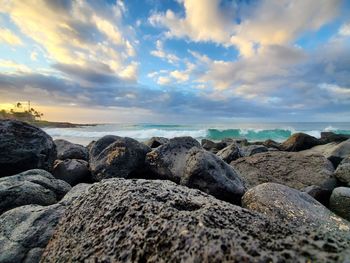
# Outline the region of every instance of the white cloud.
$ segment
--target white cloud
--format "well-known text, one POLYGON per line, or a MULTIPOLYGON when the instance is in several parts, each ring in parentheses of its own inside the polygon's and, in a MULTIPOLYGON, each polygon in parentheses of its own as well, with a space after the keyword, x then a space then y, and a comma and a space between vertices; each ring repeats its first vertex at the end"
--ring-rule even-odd
POLYGON ((343 36, 350 36, 350 23, 346 24, 344 24, 340 27, 339 32, 340 35, 343 36))
POLYGON ((27 67, 28 66, 16 62, 12 60, 6 60, 0 59, 0 69, 1 67, 3 72, 7 70, 9 74, 10 73, 26 73, 31 72, 31 69, 27 67))
POLYGON ((150 52, 152 56, 158 57, 162 59, 167 61, 172 64, 176 64, 179 60, 179 58, 175 55, 168 52, 164 51, 163 43, 161 40, 157 40, 156 45, 156 50, 153 50, 150 52))
POLYGON ((23 44, 21 39, 12 32, 9 30, 5 28, 0 28, 0 43, 2 42, 7 44, 15 46, 17 45, 21 45, 23 44))
POLYGON ((171 79, 169 77, 161 76, 159 77, 158 78, 157 83, 160 85, 166 85, 171 83, 171 79))

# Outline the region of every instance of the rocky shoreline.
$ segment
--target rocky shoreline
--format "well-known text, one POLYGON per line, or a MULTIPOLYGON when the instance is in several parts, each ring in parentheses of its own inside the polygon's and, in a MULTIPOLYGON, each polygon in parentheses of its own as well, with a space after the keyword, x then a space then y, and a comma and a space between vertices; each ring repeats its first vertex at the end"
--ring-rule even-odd
POLYGON ((0 263, 4 262, 344 262, 349 262, 350 254, 350 140, 349 136, 323 132, 320 139, 301 133, 295 134, 281 144, 271 140, 251 143, 244 139, 230 138, 217 142, 204 139, 201 143, 191 137, 163 138, 153 138, 143 143, 127 137, 105 136, 85 147, 62 140, 54 140, 42 130, 29 124, 12 120, 0 120, 0 263))

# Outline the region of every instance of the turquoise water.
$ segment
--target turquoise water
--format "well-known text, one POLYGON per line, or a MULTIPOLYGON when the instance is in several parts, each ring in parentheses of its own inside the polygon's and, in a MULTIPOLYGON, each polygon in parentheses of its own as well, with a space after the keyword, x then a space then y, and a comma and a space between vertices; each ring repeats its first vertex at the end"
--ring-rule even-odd
POLYGON ((220 140, 224 138, 245 138, 251 141, 260 141, 268 139, 272 139, 279 142, 283 141, 296 132, 303 132, 318 138, 322 131, 332 131, 341 134, 350 134, 350 123, 227 123, 225 124, 195 124, 191 125, 171 124, 105 124, 94 126, 75 128, 51 128, 45 129, 47 133, 51 135, 54 139, 66 139, 75 143, 88 144, 90 141, 95 140, 105 135, 114 135, 130 137, 143 141, 155 136, 171 138, 179 136, 190 136, 199 139, 207 138, 213 140, 220 140))

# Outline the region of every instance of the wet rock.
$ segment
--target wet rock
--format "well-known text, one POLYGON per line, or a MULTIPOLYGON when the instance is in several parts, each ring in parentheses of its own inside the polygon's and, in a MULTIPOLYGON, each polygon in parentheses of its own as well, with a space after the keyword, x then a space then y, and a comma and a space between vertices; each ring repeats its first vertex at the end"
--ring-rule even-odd
POLYGON ((334 189, 330 198, 330 208, 333 212, 342 217, 350 221, 350 188, 346 187, 339 187, 334 189))
POLYGON ((60 139, 54 141, 57 151, 57 159, 63 160, 70 159, 79 159, 83 160, 88 161, 89 157, 87 148, 83 146, 78 144, 74 144, 70 142, 65 140, 60 139))
POLYGON ((307 155, 299 153, 287 152, 267 152, 265 153, 261 153, 248 157, 241 158, 230 163, 234 168, 246 182, 249 188, 256 186, 262 183, 271 182, 283 184, 296 189, 302 189, 308 186, 315 185, 329 189, 328 182, 334 171, 332 164, 324 157, 320 155, 307 155))
POLYGON ((227 163, 229 163, 233 161, 238 159, 238 158, 242 157, 240 149, 236 144, 230 144, 230 145, 221 150, 217 153, 218 158, 219 157, 227 163))
POLYGON ((219 200, 197 190, 191 189, 166 181, 127 180, 114 178, 93 185, 85 195, 77 198, 69 207, 60 222, 42 257, 42 262, 92 262, 96 261, 115 262, 300 262, 337 262, 340 256, 350 245, 349 238, 319 229, 310 230, 294 227, 287 223, 283 224, 279 221, 219 200))
POLYGON ((67 159, 63 161, 61 160, 56 160, 54 164, 53 172, 52 173, 55 178, 62 180, 68 183, 72 186, 74 186, 80 183, 86 183, 91 182, 91 175, 88 162, 87 162, 83 160, 71 159, 67 159))
POLYGON ((127 178, 136 177, 143 173, 146 154, 151 150, 149 147, 131 138, 125 137, 124 138, 115 136, 105 136, 94 143, 90 151, 90 168, 93 180, 99 181, 106 178, 117 177, 127 178))
POLYGON ((180 184, 203 191, 220 199, 236 204, 240 204, 241 198, 246 190, 246 189, 242 180, 232 167, 230 166, 214 154, 199 148, 194 147, 189 152, 183 174, 181 177, 180 184))
POLYGON ((245 208, 262 213, 268 216, 281 219, 285 222, 292 222, 299 226, 307 225, 316 228, 323 228, 335 232, 344 232, 348 234, 350 233, 350 223, 342 219, 334 214, 313 198, 307 194, 280 184, 272 183, 265 183, 248 190, 242 198, 242 206, 245 208))
POLYGON ((194 147, 201 147, 198 141, 190 137, 178 137, 172 139, 167 143, 148 153, 146 157, 146 162, 151 171, 160 179, 167 179, 179 183, 183 174, 187 160, 187 156, 190 150, 194 147))
POLYGON ((319 140, 316 138, 307 134, 303 133, 295 133, 284 142, 281 145, 280 149, 286 151, 290 151, 294 152, 309 149, 315 146, 320 144, 319 140))
POLYGON ((37 168, 51 171, 53 163, 56 158, 56 147, 51 137, 42 130, 26 123, 14 120, 0 120, 0 177, 12 175, 24 171, 37 168))
POLYGON ((169 142, 169 139, 162 137, 152 137, 152 138, 144 142, 144 144, 150 147, 151 148, 156 148, 164 144, 169 142))
POLYGON ((79 196, 87 191, 89 186, 80 184, 75 187, 57 204, 48 206, 30 205, 22 206, 8 211, 0 216, 0 262, 4 263, 21 262, 26 262, 30 263, 35 262, 39 262, 44 249, 51 237, 58 222, 65 210, 67 206, 79 196))
POLYGON ((0 214, 4 213, 4 212, 17 207, 30 204, 49 205, 56 203, 71 189, 70 185, 63 181, 54 178, 51 174, 44 170, 34 169, 12 176, 0 178, 0 214))
POLYGON ((322 143, 339 142, 341 142, 350 139, 350 135, 338 134, 336 134, 332 132, 321 132, 321 136, 320 141, 321 139, 322 143))

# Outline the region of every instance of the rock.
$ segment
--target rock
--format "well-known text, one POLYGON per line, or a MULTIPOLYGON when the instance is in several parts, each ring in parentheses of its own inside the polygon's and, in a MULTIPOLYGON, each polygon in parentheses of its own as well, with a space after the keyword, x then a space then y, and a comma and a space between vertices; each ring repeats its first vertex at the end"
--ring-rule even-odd
POLYGON ((246 190, 246 189, 242 180, 232 167, 230 166, 214 154, 199 148, 194 147, 189 152, 183 174, 181 177, 180 184, 191 188, 195 188, 221 199, 236 204, 240 204, 241 198, 246 190))
POLYGON ((268 148, 273 148, 279 150, 280 150, 281 144, 270 139, 269 139, 265 141, 264 140, 263 145, 268 148))
POLYGON ((340 164, 343 165, 341 164, 346 164, 350 163, 350 154, 349 156, 343 159, 340 164))
POLYGON ((332 191, 319 186, 313 185, 311 186, 309 186, 301 190, 301 191, 306 193, 313 197, 316 200, 322 204, 326 207, 329 207, 329 201, 332 191))
POLYGON ((308 186, 315 185, 328 188, 326 184, 328 180, 332 175, 334 171, 332 164, 324 157, 320 155, 307 155, 299 153, 287 152, 267 152, 265 153, 261 153, 248 157, 241 158, 231 163, 235 170, 239 172, 240 176, 246 181, 248 188, 253 187, 262 183, 271 182, 283 184, 296 189, 302 189, 308 186))
POLYGON ((226 143, 224 144, 229 145, 233 143, 239 146, 247 146, 249 144, 247 139, 243 138, 234 138, 236 139, 230 138, 226 138, 222 140, 221 143, 226 143))
POLYGON ((293 228, 290 224, 281 222, 216 199, 196 190, 177 185, 168 181, 127 180, 114 178, 93 185, 85 195, 77 198, 67 209, 59 224, 42 257, 42 262, 93 262, 97 261, 110 262, 308 262, 337 262, 340 256, 350 245, 349 238, 319 229, 309 231, 303 228, 293 228))
POLYGON ((91 182, 91 174, 89 170, 89 163, 83 160, 71 159, 67 159, 63 161, 61 160, 56 160, 54 164, 53 172, 52 173, 55 178, 65 181, 71 185, 72 186, 76 185, 80 183, 84 183, 91 182))
POLYGON ((0 214, 4 213, 4 212, 17 207, 30 204, 47 205, 53 204, 59 201, 71 188, 66 182, 56 179, 49 173, 43 170, 34 169, 12 176, 0 178, 0 214))
POLYGON ((332 151, 327 153, 326 156, 334 165, 336 168, 342 160, 350 156, 350 139, 347 140, 338 144, 332 151))
POLYGON ((183 174, 185 167, 187 159, 187 155, 191 148, 196 147, 201 147, 198 141, 190 137, 178 137, 172 139, 167 143, 150 152, 146 156, 146 163, 152 172, 157 175, 158 179, 167 179, 179 183, 183 174))
POLYGON ((229 163, 233 161, 238 159, 238 158, 242 157, 240 150, 240 148, 235 144, 230 144, 230 145, 221 150, 217 153, 218 158, 219 157, 227 163, 229 163))
POLYGON ((226 147, 227 147, 227 143, 219 142, 214 142, 210 140, 206 139, 202 139, 201 142, 202 147, 206 150, 211 152, 216 153, 226 147))
POLYGON ((169 139, 162 137, 153 137, 143 143, 151 148, 156 148, 164 144, 169 142, 169 139))
POLYGON ((316 138, 307 134, 303 133, 295 133, 284 142, 281 145, 280 149, 286 151, 292 151, 292 152, 304 150, 309 149, 315 146, 320 144, 319 140, 316 138))
POLYGON ((79 159, 83 160, 88 161, 89 157, 88 150, 87 148, 83 146, 78 144, 74 144, 70 142, 65 140, 60 139, 53 142, 55 143, 57 150, 57 158, 61 160, 72 159, 79 159))
POLYGON ((339 187, 334 189, 330 198, 330 208, 333 212, 342 217, 350 221, 350 188, 346 187, 339 187))
POLYGON ((242 198, 242 206, 245 208, 262 213, 268 216, 281 219, 285 222, 292 222, 299 226, 309 225, 315 228, 321 228, 328 229, 329 231, 350 233, 350 223, 338 217, 313 198, 307 194, 280 184, 272 183, 264 183, 248 190, 242 198))
POLYGON ((52 138, 40 129, 26 123, 14 120, 0 120, 0 177, 9 176, 24 171, 37 168, 51 171, 53 163, 56 158, 56 148, 52 138))
POLYGON ((116 177, 129 178, 139 176, 143 172, 146 154, 151 150, 149 147, 131 138, 125 137, 124 138, 115 136, 106 136, 95 142, 90 151, 90 168, 93 180, 99 181, 106 178, 116 177))
POLYGON ((242 157, 245 157, 254 155, 258 153, 267 152, 269 151, 268 148, 262 145, 251 145, 247 146, 244 146, 240 148, 240 150, 242 157))
POLYGON ((89 153, 92 147, 96 141, 94 140, 90 142, 86 147, 88 151, 88 153, 89 153))
POLYGON ((339 142, 346 141, 344 140, 350 139, 350 135, 338 134, 336 134, 332 132, 321 132, 321 136, 320 141, 321 139, 322 143, 339 142))
MULTIPOLYGON (((334 174, 335 177, 341 182, 348 186, 350 186, 350 162, 342 162, 337 168, 334 174)), ((346 160, 348 159, 343 159, 346 160)))
POLYGON ((68 205, 83 193, 87 192, 89 186, 80 184, 75 187, 57 204, 48 206, 30 205, 22 206, 8 211, 0 216, 0 262, 4 263, 21 262, 39 262, 44 249, 49 241, 60 218, 64 212, 67 205, 68 205))

